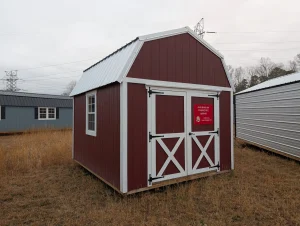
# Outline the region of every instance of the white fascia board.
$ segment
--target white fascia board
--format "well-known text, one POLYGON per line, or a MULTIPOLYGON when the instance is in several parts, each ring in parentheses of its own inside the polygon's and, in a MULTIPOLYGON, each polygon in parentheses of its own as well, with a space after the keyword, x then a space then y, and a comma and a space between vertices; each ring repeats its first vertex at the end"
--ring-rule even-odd
POLYGON ((170 82, 155 80, 144 79, 130 78, 127 77, 124 81, 128 82, 129 83, 144 84, 150 86, 160 87, 171 88, 185 89, 196 90, 217 91, 232 91, 232 88, 226 87, 213 86, 205 85, 192 84, 186 83, 170 82))
POLYGON ((231 140, 230 138, 231 142, 231 169, 234 170, 234 141, 233 126, 235 126, 237 125, 234 125, 234 121, 233 117, 234 113, 233 102, 233 91, 231 91, 230 94, 230 120, 231 134, 230 132, 231 136, 231 140))
POLYGON ((117 81, 120 83, 122 83, 124 79, 127 75, 135 60, 141 49, 143 45, 144 41, 141 41, 139 40, 137 45, 136 46, 134 50, 128 59, 117 81))
POLYGON ((139 40, 144 41, 150 41, 163 38, 177 35, 181 34, 186 33, 188 32, 186 27, 182 27, 184 28, 175 29, 162 32, 155 33, 147 35, 141 36, 139 36, 139 40))
POLYGON ((224 59, 224 56, 217 50, 211 45, 203 39, 198 36, 191 28, 187 27, 186 26, 186 31, 197 40, 206 47, 210 50, 216 55, 220 58, 223 59, 224 59))
POLYGON ((233 91, 235 92, 235 88, 233 84, 233 82, 230 76, 229 75, 226 63, 225 63, 224 59, 221 59, 222 65, 223 63, 223 67, 225 71, 225 73, 226 75, 230 85, 233 91))
POLYGON ((74 120, 75 122, 74 117, 74 107, 75 109, 74 102, 74 98, 71 99, 73 99, 72 102, 73 102, 72 115, 73 119, 72 117, 72 159, 74 159, 74 120))

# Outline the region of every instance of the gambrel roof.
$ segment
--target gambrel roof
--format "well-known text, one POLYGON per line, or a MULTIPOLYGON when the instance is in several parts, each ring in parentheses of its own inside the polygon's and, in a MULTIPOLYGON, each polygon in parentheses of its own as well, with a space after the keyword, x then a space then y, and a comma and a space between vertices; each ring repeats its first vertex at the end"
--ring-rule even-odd
POLYGON ((153 34, 142 36, 140 36, 103 59, 85 70, 84 71, 82 76, 73 90, 70 96, 74 96, 112 83, 117 82, 121 83, 126 76, 131 67, 143 44, 145 42, 177 35, 187 33, 194 37, 198 41, 212 52, 221 59, 222 63, 231 87, 233 88, 233 85, 231 79, 228 74, 223 55, 218 52, 218 51, 192 31, 188 26, 183 28, 177 29, 153 34))

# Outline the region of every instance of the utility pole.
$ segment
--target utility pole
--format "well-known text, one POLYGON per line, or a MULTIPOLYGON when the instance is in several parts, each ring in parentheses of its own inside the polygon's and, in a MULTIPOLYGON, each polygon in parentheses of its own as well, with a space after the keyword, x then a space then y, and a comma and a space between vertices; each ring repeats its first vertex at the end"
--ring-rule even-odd
POLYGON ((4 79, 1 80, 4 80, 6 83, 6 91, 9 91, 16 92, 20 90, 21 89, 17 88, 17 82, 19 79, 17 75, 17 70, 13 70, 11 71, 5 71, 6 75, 4 79))

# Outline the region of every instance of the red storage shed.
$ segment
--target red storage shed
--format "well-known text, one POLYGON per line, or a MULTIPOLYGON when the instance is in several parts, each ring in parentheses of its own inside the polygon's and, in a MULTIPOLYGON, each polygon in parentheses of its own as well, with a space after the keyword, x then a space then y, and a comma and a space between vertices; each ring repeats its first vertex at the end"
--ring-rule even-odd
POLYGON ((128 194, 209 175, 218 174, 232 170, 234 166, 233 155, 233 145, 232 112, 233 88, 232 83, 227 73, 222 55, 189 28, 178 29, 139 37, 85 70, 81 78, 72 92, 74 101, 73 159, 116 190, 124 194, 128 194))

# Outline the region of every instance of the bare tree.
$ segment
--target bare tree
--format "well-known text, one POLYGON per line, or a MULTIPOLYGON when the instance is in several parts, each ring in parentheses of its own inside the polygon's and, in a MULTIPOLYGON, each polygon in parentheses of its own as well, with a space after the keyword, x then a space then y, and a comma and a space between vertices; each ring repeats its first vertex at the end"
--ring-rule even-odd
POLYGON ((297 67, 297 62, 295 60, 291 60, 290 62, 289 60, 289 64, 287 68, 289 68, 287 69, 293 73, 296 72, 298 68, 297 67))
POLYGON ((227 65, 227 70, 229 74, 229 75, 231 78, 232 80, 233 78, 235 69, 230 65, 227 65))
POLYGON ((256 70, 256 73, 259 78, 260 82, 263 82, 269 79, 269 76, 272 71, 277 65, 273 62, 272 62, 270 58, 261 58, 259 62, 259 65, 256 70))
POLYGON ((61 94, 66 96, 70 95, 70 94, 76 85, 76 81, 74 80, 72 81, 66 86, 65 91, 61 94))
POLYGON ((233 75, 234 84, 237 85, 241 83, 245 77, 245 70, 241 67, 239 67, 235 69, 233 75))
POLYGON ((298 54, 294 57, 294 61, 296 65, 296 71, 300 71, 300 54, 298 54))

